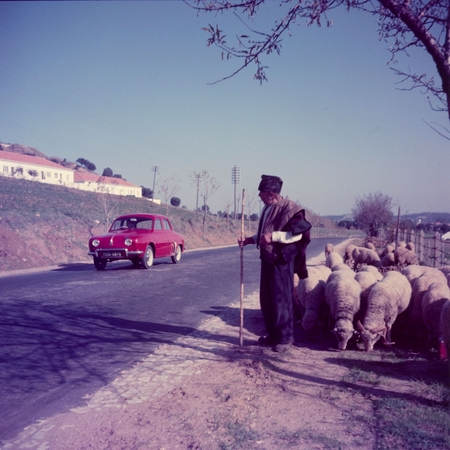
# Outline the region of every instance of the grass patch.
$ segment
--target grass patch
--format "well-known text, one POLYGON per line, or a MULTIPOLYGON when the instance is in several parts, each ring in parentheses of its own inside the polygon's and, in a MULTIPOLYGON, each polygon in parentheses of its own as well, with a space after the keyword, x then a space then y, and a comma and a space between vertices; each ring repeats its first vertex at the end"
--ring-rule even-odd
POLYGON ((231 422, 227 424, 226 428, 228 436, 227 442, 221 441, 219 442, 219 446, 220 450, 242 449, 249 448, 249 446, 255 443, 259 437, 258 433, 246 427, 246 425, 239 422, 231 422))
POLYGON ((397 398, 387 398, 374 401, 374 410, 377 423, 378 436, 376 449, 404 449, 419 450, 446 449, 450 448, 450 416, 448 407, 442 406, 432 406, 397 398))
POLYGON ((283 447, 288 448, 302 444, 304 446, 307 442, 313 449, 317 446, 322 449, 344 450, 344 446, 336 439, 324 435, 319 433, 314 433, 310 430, 303 429, 299 429, 294 432, 290 432, 284 431, 276 435, 278 440, 283 447))

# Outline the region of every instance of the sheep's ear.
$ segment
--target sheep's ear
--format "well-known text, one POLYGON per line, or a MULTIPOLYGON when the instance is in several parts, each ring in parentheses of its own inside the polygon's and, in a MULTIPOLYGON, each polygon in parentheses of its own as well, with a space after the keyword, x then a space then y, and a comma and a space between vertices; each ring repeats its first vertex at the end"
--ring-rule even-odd
POLYGON ((337 333, 337 328, 333 328, 335 329, 331 330, 335 333, 337 333))

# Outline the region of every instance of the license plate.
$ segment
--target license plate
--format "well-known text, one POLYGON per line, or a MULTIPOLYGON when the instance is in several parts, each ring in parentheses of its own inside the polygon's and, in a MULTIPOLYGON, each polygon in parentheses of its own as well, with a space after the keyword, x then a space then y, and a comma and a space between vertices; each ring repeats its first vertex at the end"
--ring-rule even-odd
POLYGON ((122 252, 118 251, 113 251, 111 252, 103 252, 102 255, 104 257, 122 257, 122 252))

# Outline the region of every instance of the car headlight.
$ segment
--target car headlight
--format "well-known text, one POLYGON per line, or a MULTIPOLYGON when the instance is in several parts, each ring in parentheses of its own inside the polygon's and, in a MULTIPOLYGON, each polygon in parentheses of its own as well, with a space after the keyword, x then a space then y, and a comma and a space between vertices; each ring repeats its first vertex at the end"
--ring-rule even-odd
POLYGON ((97 239, 94 239, 92 242, 92 246, 94 247, 98 247, 100 243, 101 242, 97 239))
POLYGON ((124 242, 126 246, 131 246, 133 242, 134 241, 130 238, 126 238, 124 242))

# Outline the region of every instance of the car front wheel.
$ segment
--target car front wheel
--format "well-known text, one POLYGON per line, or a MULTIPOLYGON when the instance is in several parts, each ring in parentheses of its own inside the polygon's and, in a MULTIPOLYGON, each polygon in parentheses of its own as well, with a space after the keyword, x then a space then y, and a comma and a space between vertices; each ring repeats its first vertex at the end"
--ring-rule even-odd
POLYGON ((107 260, 96 257, 94 257, 94 265, 97 270, 104 270, 107 264, 107 260))
POLYGON ((153 264, 154 259, 154 255, 153 250, 151 246, 148 246, 142 258, 142 264, 145 269, 149 269, 153 264))
POLYGON ((180 261, 182 252, 180 246, 176 245, 175 251, 173 256, 171 256, 172 261, 175 265, 176 264, 180 261))

